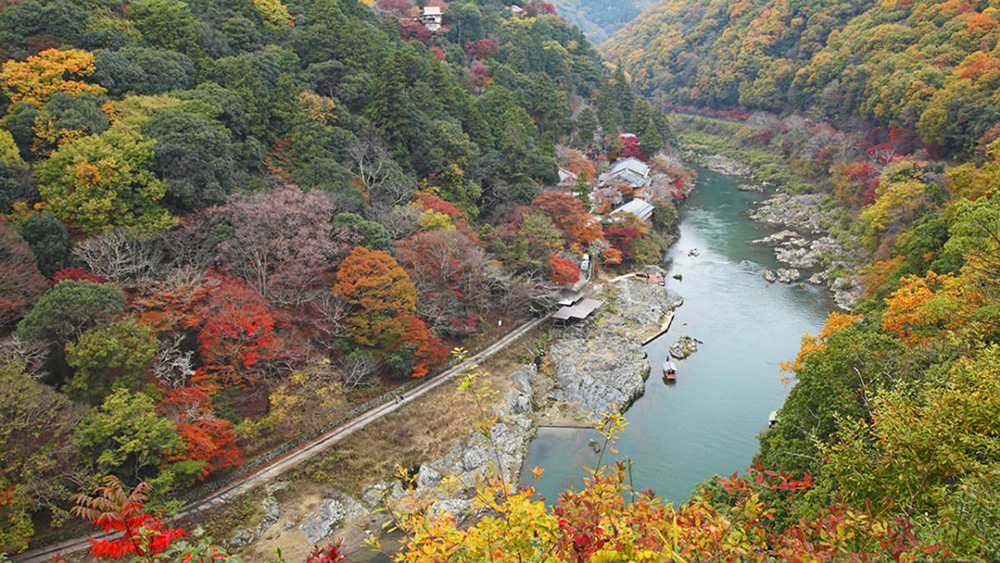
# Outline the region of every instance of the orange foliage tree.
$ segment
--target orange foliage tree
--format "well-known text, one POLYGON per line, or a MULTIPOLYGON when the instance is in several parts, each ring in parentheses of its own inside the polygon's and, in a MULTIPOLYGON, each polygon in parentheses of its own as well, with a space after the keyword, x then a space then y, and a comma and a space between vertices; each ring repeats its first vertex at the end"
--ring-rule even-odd
POLYGON ((400 334, 400 320, 416 313, 417 293, 414 285, 408 275, 392 256, 382 251, 374 251, 358 246, 342 262, 337 272, 333 292, 343 297, 354 309, 347 320, 351 337, 358 343, 369 346, 398 342, 400 334))
POLYGON ((581 202, 571 195, 557 192, 547 192, 537 197, 532 203, 532 207, 545 213, 553 223, 559 228, 568 244, 573 245, 585 245, 602 237, 603 233, 600 223, 585 211, 581 202))
POLYGON ((550 277, 551 281, 557 284, 564 285, 572 284, 580 280, 580 270, 576 263, 569 259, 561 257, 556 254, 549 254, 550 277))
POLYGON ((104 93, 104 88, 75 79, 91 75, 95 71, 93 54, 86 51, 72 49, 64 51, 56 49, 47 49, 23 62, 12 60, 7 61, 0 71, 0 80, 3 84, 3 90, 13 103, 24 101, 36 107, 42 107, 55 92, 79 93, 83 92, 104 93))
POLYGON ((423 377, 432 368, 443 363, 448 351, 438 338, 430 333, 423 321, 416 316, 417 293, 414 285, 406 272, 393 257, 382 251, 374 251, 358 246, 340 264, 332 292, 343 297, 353 309, 346 321, 352 338, 360 344, 394 352, 407 347, 413 355, 413 377, 423 377))
POLYGON ((443 364, 448 358, 449 350, 438 337, 429 332, 425 323, 415 315, 406 315, 401 321, 402 333, 401 337, 403 345, 412 347, 413 358, 412 377, 417 378, 427 375, 429 371, 443 364))
POLYGON ((178 434, 185 442, 184 452, 175 461, 188 460, 205 462, 197 478, 202 479, 212 472, 239 465, 242 461, 242 451, 237 447, 235 434, 231 422, 215 415, 208 394, 197 388, 188 387, 167 390, 157 409, 160 414, 176 424, 178 434))
POLYGON ((940 275, 930 270, 924 277, 912 276, 904 277, 900 282, 900 288, 891 294, 886 300, 887 308, 883 315, 882 321, 884 330, 895 334, 908 345, 912 347, 926 342, 939 336, 941 331, 950 328, 957 328, 961 322, 961 317, 958 313, 956 299, 960 284, 957 278, 951 274, 940 275))

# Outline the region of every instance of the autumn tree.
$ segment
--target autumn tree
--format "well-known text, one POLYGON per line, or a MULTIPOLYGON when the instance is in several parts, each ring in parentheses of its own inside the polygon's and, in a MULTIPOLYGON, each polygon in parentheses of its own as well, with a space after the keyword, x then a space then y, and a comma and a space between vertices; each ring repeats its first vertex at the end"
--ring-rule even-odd
POLYGON ((554 224, 562 231, 565 241, 570 245, 584 245, 602 236, 601 226, 594 218, 584 211, 581 202, 571 195, 557 192, 548 192, 537 197, 532 203, 532 207, 545 213, 554 224))
POLYGON ((925 276, 906 276, 900 280, 899 288, 885 300, 887 307, 882 316, 882 325, 884 330, 895 334, 909 346, 916 346, 922 344, 941 343, 947 334, 960 329, 970 321, 968 306, 979 300, 975 297, 973 288, 964 288, 966 280, 951 274, 938 274, 930 270, 925 276))
POLYGON ((175 454, 174 460, 185 460, 203 463, 197 477, 201 480, 213 472, 239 465, 242 461, 242 452, 237 445, 232 423, 216 415, 212 406, 210 396, 200 389, 188 387, 169 389, 164 392, 164 396, 157 407, 157 412, 175 424, 179 436, 184 440, 185 444, 182 452, 175 454))
POLYGON ((399 322, 407 316, 416 313, 417 297, 416 288, 405 270, 388 253, 369 250, 363 247, 356 247, 343 261, 338 269, 332 291, 344 298, 354 310, 347 319, 350 336, 359 343, 368 346, 390 346, 399 343, 401 329, 399 322))
POLYGON ((48 202, 47 208, 66 223, 70 229, 86 234, 94 234, 119 226, 154 232, 162 230, 172 225, 175 221, 159 203, 165 192, 164 184, 149 170, 153 160, 153 142, 126 128, 114 127, 100 135, 85 137, 59 148, 37 170, 39 194, 48 202))
POLYGON ((335 232, 331 224, 333 208, 329 200, 319 192, 304 192, 293 185, 268 193, 260 193, 249 196, 237 196, 217 212, 223 221, 231 227, 231 234, 223 239, 218 249, 226 272, 238 277, 257 291, 263 297, 284 305, 297 305, 306 300, 310 292, 316 289, 328 271, 362 239, 352 231, 339 227, 335 232))
POLYGON ((488 257, 474 237, 460 230, 421 232, 399 243, 397 259, 413 281, 419 295, 418 308, 421 317, 428 320, 433 328, 444 333, 461 333, 475 327, 475 313, 492 309, 491 299, 483 277, 484 270, 488 257))
POLYGON ((245 402, 258 398, 266 398, 266 390, 276 379, 287 371, 287 363, 293 353, 276 332, 277 320, 267 302, 253 289, 235 278, 218 276, 218 281, 202 302, 195 305, 191 314, 183 320, 184 324, 197 329, 198 350, 202 363, 193 380, 205 391, 211 394, 231 388, 241 389, 240 400, 245 402))
POLYGON ((163 519, 149 515, 143 507, 153 489, 145 482, 139 482, 130 492, 125 489, 120 479, 114 476, 106 476, 96 491, 96 497, 81 493, 73 495, 70 500, 75 504, 71 509, 74 515, 87 520, 103 530, 105 534, 114 535, 111 539, 91 539, 90 555, 98 560, 134 557, 141 561, 150 562, 168 548, 170 544, 186 535, 183 530, 166 527, 163 519))
POLYGON ((580 280, 580 270, 575 261, 560 256, 552 253, 549 257, 550 279, 552 282, 560 285, 567 285, 575 283, 580 280))
POLYGON ((69 381, 67 392, 74 397, 98 405, 115 387, 136 390, 143 385, 145 372, 156 354, 157 344, 149 329, 132 319, 127 319, 106 326, 93 328, 85 332, 75 341, 66 345, 66 361, 74 371, 73 378, 69 381))
POLYGON ((69 50, 47 49, 23 62, 12 60, 5 62, 0 74, 4 92, 14 104, 23 100, 38 108, 46 104, 55 92, 77 93, 90 92, 100 94, 105 91, 102 87, 84 82, 81 78, 91 75, 94 71, 94 54, 80 50, 69 50))
POLYGON ((632 214, 625 214, 613 216, 613 222, 604 229, 604 235, 613 248, 617 249, 625 260, 633 260, 636 256, 638 240, 649 230, 642 221, 632 214))
POLYGON ((13 226, 0 219, 0 329, 8 328, 18 321, 35 303, 45 291, 47 284, 36 266, 33 254, 13 226))

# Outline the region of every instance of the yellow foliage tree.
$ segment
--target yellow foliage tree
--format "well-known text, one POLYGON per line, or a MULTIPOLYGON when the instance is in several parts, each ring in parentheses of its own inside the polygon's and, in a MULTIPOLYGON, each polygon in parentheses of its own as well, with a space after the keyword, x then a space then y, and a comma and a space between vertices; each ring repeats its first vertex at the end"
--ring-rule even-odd
POLYGON ((276 30, 292 25, 294 20, 283 3, 279 0, 252 0, 255 6, 261 14, 265 27, 276 30))
POLYGON ((13 103, 23 101, 41 108, 55 92, 78 93, 82 92, 105 93, 104 88, 75 79, 91 75, 95 71, 93 53, 81 50, 69 50, 47 49, 23 62, 11 60, 6 62, 0 71, 0 80, 3 84, 3 90, 13 103))
POLYGON ((826 349, 826 342, 829 337, 862 319, 862 315, 852 315, 836 312, 831 312, 828 317, 822 330, 817 336, 807 334, 803 336, 800 350, 794 360, 782 363, 780 367, 782 371, 791 372, 798 372, 808 356, 826 349))

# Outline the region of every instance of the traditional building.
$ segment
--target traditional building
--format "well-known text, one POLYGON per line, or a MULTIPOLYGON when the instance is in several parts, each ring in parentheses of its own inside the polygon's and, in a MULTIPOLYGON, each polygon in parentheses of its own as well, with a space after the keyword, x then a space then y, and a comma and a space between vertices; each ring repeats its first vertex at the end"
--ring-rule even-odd
POLYGON ((570 171, 560 167, 558 171, 559 178, 559 182, 558 186, 561 188, 568 189, 572 188, 578 180, 578 175, 570 171))
POLYGON ((616 217, 627 213, 634 215, 644 222, 648 222, 651 218, 654 210, 654 206, 648 202, 642 199, 634 199, 617 208, 610 213, 610 221, 620 220, 616 217))
POLYGON ((441 29, 443 22, 443 14, 441 8, 437 6, 425 6, 418 20, 430 31, 435 33, 441 29))
POLYGON ((613 187, 616 185, 624 183, 630 186, 637 192, 641 191, 650 186, 652 178, 651 171, 648 165, 633 156, 616 162, 606 173, 600 175, 598 179, 598 185, 601 187, 613 187))

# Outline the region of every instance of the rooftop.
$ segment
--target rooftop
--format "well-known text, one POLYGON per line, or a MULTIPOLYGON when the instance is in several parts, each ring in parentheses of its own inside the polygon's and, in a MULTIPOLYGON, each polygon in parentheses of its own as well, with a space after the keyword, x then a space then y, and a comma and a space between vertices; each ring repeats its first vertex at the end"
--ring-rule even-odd
POLYGON ((630 213, 645 221, 651 216, 654 210, 654 206, 646 201, 638 198, 630 201, 614 210, 609 214, 612 216, 624 213, 630 213))
POLYGON ((599 307, 604 303, 590 298, 586 298, 571 306, 564 306, 553 315, 554 320, 566 321, 571 319, 582 320, 588 317, 599 307))

